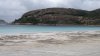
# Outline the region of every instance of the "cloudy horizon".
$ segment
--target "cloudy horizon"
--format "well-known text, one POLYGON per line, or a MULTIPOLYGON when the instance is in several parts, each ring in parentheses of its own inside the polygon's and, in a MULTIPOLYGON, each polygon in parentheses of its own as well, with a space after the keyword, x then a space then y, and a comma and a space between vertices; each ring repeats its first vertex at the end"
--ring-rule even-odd
POLYGON ((86 10, 91 11, 89 10, 94 10, 100 8, 100 0, 0 0, 0 19, 7 20, 5 21, 10 22, 14 21, 14 20, 19 18, 26 12, 37 9, 50 8, 54 7, 67 8, 72 8, 86 10))

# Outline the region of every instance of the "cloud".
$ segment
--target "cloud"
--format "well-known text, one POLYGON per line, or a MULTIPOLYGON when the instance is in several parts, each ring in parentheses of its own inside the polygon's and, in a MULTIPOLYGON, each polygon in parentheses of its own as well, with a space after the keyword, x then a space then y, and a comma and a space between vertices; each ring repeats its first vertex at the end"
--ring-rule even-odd
POLYGON ((99 8, 100 8, 100 0, 0 0, 0 18, 10 22, 21 17, 25 12, 32 10, 45 8, 54 7, 60 7, 69 8, 73 8, 87 10, 93 10, 99 8))
POLYGON ((26 8, 25 7, 21 5, 20 1, 16 0, 12 1, 14 0, 0 0, 0 19, 3 19, 7 21, 12 21, 17 18, 21 16, 23 12, 24 13, 26 10, 26 8))
POLYGON ((81 5, 81 9, 90 10, 92 10, 100 8, 100 0, 88 0, 84 1, 85 2, 81 5))

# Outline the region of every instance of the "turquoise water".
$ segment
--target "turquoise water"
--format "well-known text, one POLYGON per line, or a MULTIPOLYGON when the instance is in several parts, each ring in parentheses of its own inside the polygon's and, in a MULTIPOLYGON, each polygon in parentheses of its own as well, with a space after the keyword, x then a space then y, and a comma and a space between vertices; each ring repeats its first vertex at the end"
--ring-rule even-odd
POLYGON ((27 25, 0 25, 0 33, 24 33, 37 32, 54 32, 67 31, 80 31, 93 30, 100 30, 100 27, 98 26, 99 27, 95 26, 41 26, 27 25))

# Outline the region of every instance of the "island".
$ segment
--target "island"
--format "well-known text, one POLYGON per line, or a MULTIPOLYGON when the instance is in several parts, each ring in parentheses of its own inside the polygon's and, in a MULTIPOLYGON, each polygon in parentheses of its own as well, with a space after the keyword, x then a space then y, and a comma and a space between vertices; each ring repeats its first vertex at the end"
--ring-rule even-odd
POLYGON ((88 11, 79 9, 67 8, 48 8, 44 9, 41 9, 30 11, 26 13, 20 18, 14 21, 13 24, 26 24, 41 25, 100 25, 100 9, 97 9, 92 11, 88 11))
POLYGON ((0 18, 0 25, 4 24, 8 24, 7 23, 5 20, 1 20, 0 18))

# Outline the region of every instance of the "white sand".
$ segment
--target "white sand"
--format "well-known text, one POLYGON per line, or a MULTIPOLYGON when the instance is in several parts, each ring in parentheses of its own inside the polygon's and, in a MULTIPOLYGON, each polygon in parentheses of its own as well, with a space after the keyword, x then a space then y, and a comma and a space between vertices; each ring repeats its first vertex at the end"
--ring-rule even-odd
POLYGON ((28 33, 20 34, 8 35, 4 34, 0 35, 0 56, 100 56, 100 31, 75 31, 73 32, 52 32, 36 33, 28 33))

